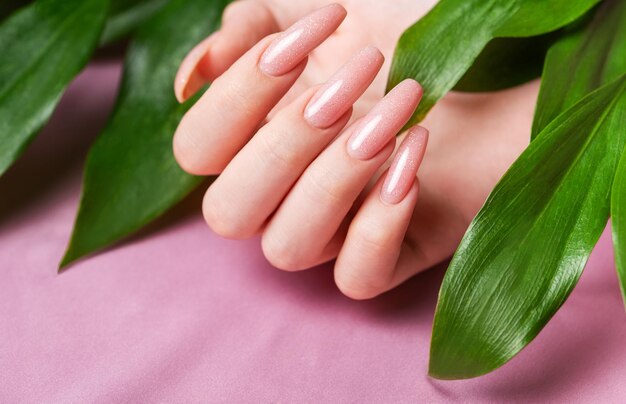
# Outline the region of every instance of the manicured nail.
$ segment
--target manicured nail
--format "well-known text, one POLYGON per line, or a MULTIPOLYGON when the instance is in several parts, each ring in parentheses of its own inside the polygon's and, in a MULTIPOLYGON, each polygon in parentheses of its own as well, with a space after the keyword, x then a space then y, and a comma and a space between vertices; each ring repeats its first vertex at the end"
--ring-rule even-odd
POLYGON ((217 32, 215 32, 197 45, 187 54, 180 66, 176 75, 175 82, 175 95, 179 102, 184 102, 207 83, 208 78, 203 75, 201 69, 201 63, 208 53, 210 48, 215 40, 217 32))
POLYGON ((319 128, 327 128, 336 122, 352 105, 362 94, 372 82, 383 64, 384 58, 380 51, 372 45, 362 50, 350 60, 323 85, 313 96, 306 106, 304 113, 305 119, 312 125, 319 128))
POLYGON ((382 200, 387 203, 392 204, 400 203, 408 193, 414 183, 417 172, 423 158, 428 138, 428 132, 425 128, 418 126, 413 126, 409 131, 406 137, 398 149, 382 186, 380 194, 382 200))
POLYGON ((280 76, 292 70, 312 51, 336 30, 347 14, 346 10, 339 4, 331 4, 315 11, 298 21, 275 39, 264 52, 259 63, 259 68, 266 74, 273 76, 280 76))
POLYGON ((388 143, 390 139, 398 133, 410 118, 418 104, 422 94, 421 86, 415 81, 408 78, 397 85, 360 121, 347 142, 347 153, 356 159, 367 160, 373 157, 388 143))

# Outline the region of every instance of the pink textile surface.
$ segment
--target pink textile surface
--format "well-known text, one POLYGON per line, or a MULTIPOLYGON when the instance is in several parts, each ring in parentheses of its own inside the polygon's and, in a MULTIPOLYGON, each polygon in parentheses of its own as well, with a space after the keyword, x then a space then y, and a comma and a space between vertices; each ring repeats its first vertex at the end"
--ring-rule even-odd
POLYGON ((91 66, 73 84, 49 124, 23 157, 0 181, 0 402, 355 402, 590 402, 624 402, 626 395, 626 324, 613 261, 610 238, 606 232, 571 297, 531 345, 504 367, 476 380, 441 382, 427 377, 429 341, 437 294, 445 266, 425 272, 395 290, 371 301, 359 302, 343 297, 333 284, 331 264, 300 273, 286 273, 273 269, 262 256, 259 240, 227 241, 213 234, 202 222, 198 192, 153 226, 120 245, 81 262, 60 276, 55 272, 69 236, 79 198, 82 165, 88 145, 102 128, 114 99, 120 71, 118 63, 102 62, 91 66))

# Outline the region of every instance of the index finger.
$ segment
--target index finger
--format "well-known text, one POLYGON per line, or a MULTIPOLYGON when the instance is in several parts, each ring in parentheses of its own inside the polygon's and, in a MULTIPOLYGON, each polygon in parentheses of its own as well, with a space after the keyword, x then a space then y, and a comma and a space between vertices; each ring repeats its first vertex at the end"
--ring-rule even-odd
POLYGON ((275 105, 291 87, 304 68, 309 53, 334 32, 345 17, 346 11, 341 5, 333 4, 313 12, 282 33, 267 37, 245 54, 221 76, 215 80, 211 87, 187 113, 179 125, 174 138, 174 153, 180 165, 189 173, 202 175, 219 173, 250 138, 256 129, 275 105))

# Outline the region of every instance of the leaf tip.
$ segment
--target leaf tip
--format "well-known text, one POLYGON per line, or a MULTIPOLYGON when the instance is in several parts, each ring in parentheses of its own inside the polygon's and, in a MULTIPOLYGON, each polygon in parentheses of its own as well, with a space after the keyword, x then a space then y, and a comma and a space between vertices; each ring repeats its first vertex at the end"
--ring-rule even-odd
POLYGON ((64 272, 69 268, 70 264, 74 262, 77 258, 74 258, 71 254, 70 256, 69 251, 63 256, 63 257, 60 262, 57 269, 57 273, 60 274, 64 272))
POLYGON ((453 345, 446 344, 448 349, 436 343, 431 345, 431 349, 429 361, 428 375, 434 379, 445 380, 457 380, 475 378, 491 372, 505 363, 493 358, 487 358, 476 353, 479 353, 471 348, 461 348, 457 345, 458 341, 450 341, 453 345))
POLYGON ((469 364, 469 366, 465 366, 455 363, 451 365, 436 361, 431 358, 429 365, 428 373, 429 377, 440 380, 453 380, 470 379, 484 375, 494 370, 493 368, 484 368, 475 364, 469 364))
POLYGON ((67 248, 63 257, 60 262, 58 266, 57 273, 60 274, 64 272, 74 263, 81 258, 88 254, 82 251, 78 251, 74 246, 74 245, 71 241, 67 248))

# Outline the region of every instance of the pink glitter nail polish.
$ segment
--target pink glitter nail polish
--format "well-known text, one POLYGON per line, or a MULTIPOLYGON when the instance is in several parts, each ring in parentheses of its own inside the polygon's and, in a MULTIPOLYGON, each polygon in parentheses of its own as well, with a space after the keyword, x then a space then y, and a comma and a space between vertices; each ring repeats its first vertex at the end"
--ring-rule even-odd
POLYGON ((397 85, 360 121, 347 142, 347 153, 356 159, 367 160, 373 157, 388 143, 390 139, 398 133, 410 118, 418 104, 422 94, 421 86, 415 80, 407 79, 397 85))
POLYGON ((259 62, 259 68, 266 74, 273 76, 280 76, 292 70, 312 51, 334 32, 345 18, 347 12, 340 4, 331 4, 315 11, 298 21, 276 38, 264 52, 259 62))
POLYGON ((383 201, 390 204, 396 204, 402 201, 412 186, 415 180, 417 172, 423 158, 428 139, 428 132, 425 128, 418 126, 413 126, 409 131, 406 137, 398 149, 390 168, 386 176, 381 189, 380 196, 383 201))
POLYGON ((305 119, 312 125, 319 128, 325 128, 330 126, 340 118, 362 94, 372 82, 383 64, 384 58, 381 52, 372 45, 363 49, 351 59, 320 88, 311 99, 305 108, 304 115, 305 119))

